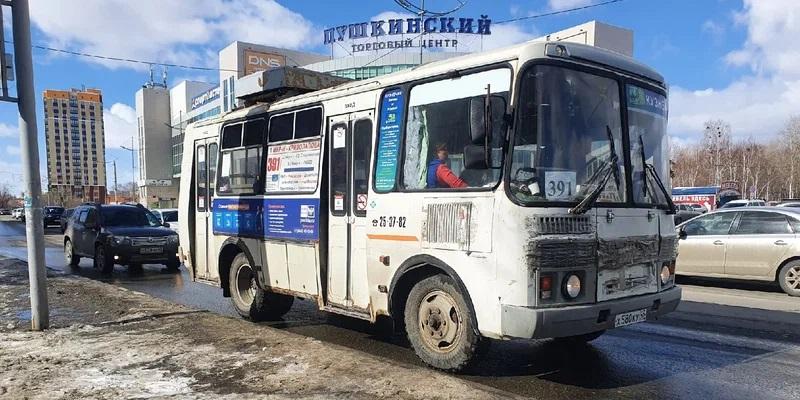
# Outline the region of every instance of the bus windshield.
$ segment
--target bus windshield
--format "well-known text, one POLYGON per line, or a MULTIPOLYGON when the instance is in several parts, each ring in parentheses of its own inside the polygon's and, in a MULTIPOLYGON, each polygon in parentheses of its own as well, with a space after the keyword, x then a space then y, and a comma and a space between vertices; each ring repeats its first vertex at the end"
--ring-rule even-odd
POLYGON ((634 202, 638 204, 653 204, 666 206, 668 202, 665 194, 657 186, 656 177, 646 171, 645 165, 649 165, 666 187, 669 187, 670 168, 668 156, 669 152, 669 140, 666 132, 667 118, 667 101, 665 96, 647 89, 635 85, 627 84, 626 88, 629 134, 631 142, 631 156, 634 202))
POLYGON ((622 138, 619 82, 613 79, 571 69, 547 65, 530 67, 524 74, 521 83, 520 122, 515 139, 509 185, 514 196, 521 202, 575 202, 581 200, 605 182, 605 186, 600 192, 597 201, 608 203, 624 203, 626 199, 622 138))

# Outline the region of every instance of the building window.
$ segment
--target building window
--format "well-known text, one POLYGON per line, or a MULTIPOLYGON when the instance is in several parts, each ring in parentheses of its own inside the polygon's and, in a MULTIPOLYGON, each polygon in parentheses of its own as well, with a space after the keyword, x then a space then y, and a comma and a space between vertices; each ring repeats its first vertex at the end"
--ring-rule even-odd
POLYGON ((230 92, 230 109, 232 110, 234 109, 236 104, 235 87, 235 78, 236 77, 232 76, 229 78, 230 92))
POLYGON ((223 111, 226 112, 228 111, 228 84, 227 80, 223 82, 223 111))

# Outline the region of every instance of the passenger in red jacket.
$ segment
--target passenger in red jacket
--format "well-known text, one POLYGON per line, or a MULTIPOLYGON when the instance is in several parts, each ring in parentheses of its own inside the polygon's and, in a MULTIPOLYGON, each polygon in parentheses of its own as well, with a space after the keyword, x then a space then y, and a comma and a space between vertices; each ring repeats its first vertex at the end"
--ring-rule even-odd
POLYGON ((468 187, 467 183, 453 173, 451 169, 447 165, 447 161, 449 153, 445 144, 440 144, 436 146, 436 157, 428 164, 427 179, 427 188, 459 188, 468 187))

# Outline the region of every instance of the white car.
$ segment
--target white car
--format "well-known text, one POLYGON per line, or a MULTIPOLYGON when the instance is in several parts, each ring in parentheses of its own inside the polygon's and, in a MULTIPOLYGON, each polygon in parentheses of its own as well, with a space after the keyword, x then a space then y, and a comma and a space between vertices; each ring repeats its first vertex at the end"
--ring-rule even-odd
POLYGON ((176 232, 180 231, 179 230, 178 211, 176 208, 172 208, 168 209, 157 209, 149 210, 163 223, 169 223, 169 228, 176 232))
POLYGON ((761 207, 766 206, 766 202, 763 200, 748 200, 742 199, 740 200, 732 200, 724 204, 719 208, 727 208, 748 207, 761 207))

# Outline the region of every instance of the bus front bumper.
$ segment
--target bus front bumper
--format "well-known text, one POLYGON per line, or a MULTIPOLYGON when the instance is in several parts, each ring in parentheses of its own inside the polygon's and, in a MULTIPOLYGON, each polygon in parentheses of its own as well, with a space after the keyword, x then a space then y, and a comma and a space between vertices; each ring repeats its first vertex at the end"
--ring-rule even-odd
POLYGON ((521 306, 503 305, 501 321, 502 325, 502 336, 508 338, 549 338, 579 335, 614 328, 617 315, 635 311, 647 309, 646 316, 647 321, 654 320, 663 315, 675 310, 680 301, 682 292, 680 287, 676 286, 661 292, 619 299, 598 303, 564 307, 539 309, 521 306))

